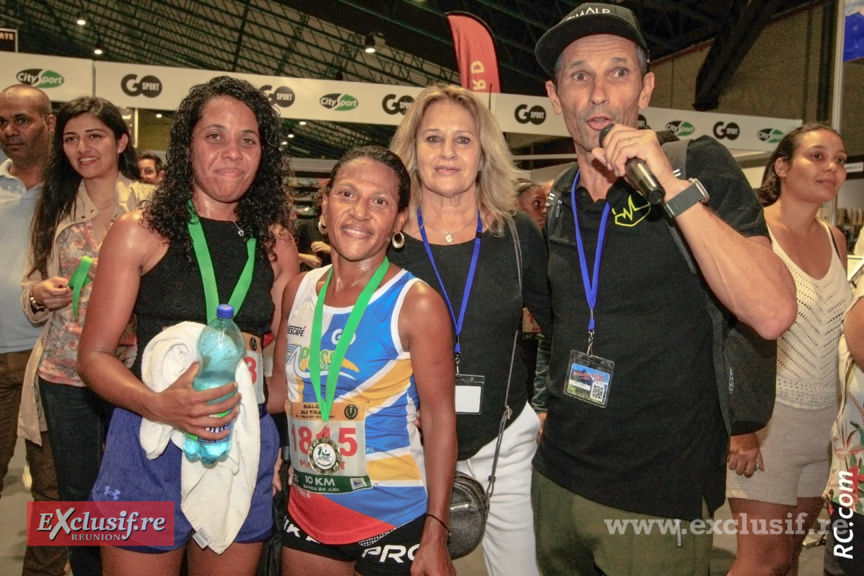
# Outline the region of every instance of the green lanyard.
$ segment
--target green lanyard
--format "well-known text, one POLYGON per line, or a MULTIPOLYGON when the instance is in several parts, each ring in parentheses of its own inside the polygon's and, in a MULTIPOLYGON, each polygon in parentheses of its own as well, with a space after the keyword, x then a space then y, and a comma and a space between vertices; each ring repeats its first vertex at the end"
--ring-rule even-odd
POLYGON ((74 319, 80 323, 79 316, 79 308, 81 291, 91 280, 88 274, 93 261, 89 256, 82 256, 80 262, 69 281, 68 284, 73 290, 73 298, 72 302, 73 310, 74 319))
MULTIPOLYGON (((191 216, 188 227, 192 240, 193 248, 200 270, 204 289, 207 321, 208 324, 215 319, 217 308, 220 304, 213 265, 208 247, 199 218, 190 200, 189 205, 191 216)), ((247 261, 228 302, 234 309, 236 318, 248 292, 254 271, 255 252, 257 244, 257 239, 249 237, 246 241, 247 255, 247 261)))
POLYGON ((310 377, 313 387, 322 415, 322 421, 328 422, 335 396, 341 366, 350 343, 362 318, 374 292, 378 287, 389 267, 389 259, 385 256, 383 261, 360 294, 351 312, 331 358, 326 381, 326 400, 322 402, 321 389, 321 364, 320 360, 324 302, 327 289, 332 276, 332 266, 328 274, 326 280, 316 303, 313 320, 310 345, 310 377))

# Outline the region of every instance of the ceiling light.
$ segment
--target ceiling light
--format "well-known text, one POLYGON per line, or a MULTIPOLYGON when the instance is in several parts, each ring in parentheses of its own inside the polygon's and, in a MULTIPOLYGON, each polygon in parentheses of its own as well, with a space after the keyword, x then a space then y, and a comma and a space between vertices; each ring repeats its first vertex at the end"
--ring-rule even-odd
POLYGON ((281 142, 281 146, 286 146, 288 144, 287 140, 284 140, 281 142))
POLYGON ((88 23, 87 22, 83 14, 78 14, 76 21, 76 24, 80 26, 84 26, 88 23))
POLYGON ((307 122, 305 120, 301 120, 297 123, 301 126, 303 126, 307 125, 307 122))
POLYGON ((93 51, 94 55, 95 55, 99 56, 104 54, 104 50, 98 42, 94 47, 93 51))
POLYGON ((155 117, 158 119, 162 118, 163 116, 163 114, 161 113, 156 113, 155 117))
POLYGON ((289 131, 288 135, 287 133, 287 138, 291 139, 295 138, 295 133, 294 135, 293 131, 289 131))
POLYGON ((364 44, 366 54, 367 53, 372 54, 376 52, 376 42, 374 34, 372 32, 366 36, 364 44))

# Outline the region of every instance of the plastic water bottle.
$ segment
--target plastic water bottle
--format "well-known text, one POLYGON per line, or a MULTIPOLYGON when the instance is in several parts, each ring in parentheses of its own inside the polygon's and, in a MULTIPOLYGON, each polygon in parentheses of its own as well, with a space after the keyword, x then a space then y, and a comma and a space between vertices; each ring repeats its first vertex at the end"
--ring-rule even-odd
MULTIPOLYGON (((234 312, 233 305, 223 304, 217 308, 217 317, 202 330, 197 343, 197 349, 200 365, 198 373, 193 383, 193 388, 200 391, 212 389, 235 381, 235 371, 243 356, 245 346, 243 337, 238 327, 233 321, 234 312)), ((232 442, 233 421, 223 427, 210 429, 213 433, 228 429, 228 436, 218 441, 204 440, 187 433, 183 450, 190 461, 201 460, 204 465, 212 465, 227 458, 232 442)), ((227 395, 210 403, 218 403, 231 395, 227 395)))

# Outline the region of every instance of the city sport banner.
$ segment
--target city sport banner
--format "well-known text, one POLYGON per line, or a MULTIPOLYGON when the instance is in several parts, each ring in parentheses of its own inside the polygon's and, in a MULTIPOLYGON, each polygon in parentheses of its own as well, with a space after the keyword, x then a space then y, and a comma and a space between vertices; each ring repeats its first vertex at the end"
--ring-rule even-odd
POLYGON ((501 87, 497 56, 491 32, 486 24, 479 18, 470 14, 458 12, 451 12, 446 16, 453 40, 456 58, 462 87, 475 92, 494 93, 501 93, 501 87))
MULTIPOLYGON (((41 87, 54 102, 62 102, 84 95, 96 95, 107 99, 119 106, 157 110, 175 110, 192 87, 223 74, 245 79, 263 91, 283 118, 385 125, 398 125, 422 88, 402 86, 242 74, 203 70, 105 62, 12 53, 4 55, 4 66, 0 67, 0 86, 23 83, 41 87)), ((783 135, 801 124, 800 120, 650 108, 640 114, 640 126, 671 131, 681 138, 695 138, 705 134, 716 138, 728 148, 739 150, 772 151, 783 135)), ((555 115, 547 97, 499 93, 481 96, 480 100, 491 108, 503 132, 568 137, 562 117, 555 115)))
POLYGON ((27 84, 43 90, 53 102, 66 102, 81 96, 93 96, 93 63, 89 60, 20 53, 3 55, 3 64, 0 68, 0 89, 16 84, 27 84))

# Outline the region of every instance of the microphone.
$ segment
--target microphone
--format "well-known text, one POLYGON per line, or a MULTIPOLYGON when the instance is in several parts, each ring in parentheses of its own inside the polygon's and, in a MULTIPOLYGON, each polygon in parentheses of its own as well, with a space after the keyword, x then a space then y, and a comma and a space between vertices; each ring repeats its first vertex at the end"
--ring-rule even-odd
MULTIPOLYGON (((662 205, 665 197, 665 190, 643 160, 637 157, 632 157, 625 162, 626 178, 631 185, 644 197, 653 205, 662 205)), ((615 124, 608 124, 599 132, 599 142, 601 147, 604 147, 604 139, 615 124)))

